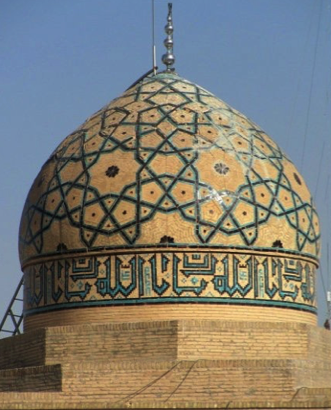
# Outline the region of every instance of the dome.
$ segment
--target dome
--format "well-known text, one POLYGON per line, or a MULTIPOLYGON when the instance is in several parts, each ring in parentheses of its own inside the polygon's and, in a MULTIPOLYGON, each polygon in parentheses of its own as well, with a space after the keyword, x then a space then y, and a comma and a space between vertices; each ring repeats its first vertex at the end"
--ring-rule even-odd
POLYGON ((316 315, 315 286, 315 272, 319 250, 319 224, 310 193, 301 175, 287 156, 264 131, 245 116, 201 87, 186 80, 171 71, 146 77, 96 113, 61 143, 42 167, 29 192, 22 215, 19 240, 21 265, 25 275, 25 318, 38 313, 50 313, 68 308, 131 306, 155 305, 206 304, 223 307, 233 305, 280 308, 316 315))

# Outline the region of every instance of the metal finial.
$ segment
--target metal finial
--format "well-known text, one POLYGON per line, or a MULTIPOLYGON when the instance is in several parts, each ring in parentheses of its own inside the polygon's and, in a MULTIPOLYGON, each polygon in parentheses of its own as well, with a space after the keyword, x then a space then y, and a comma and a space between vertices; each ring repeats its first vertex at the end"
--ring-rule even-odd
POLYGON ((167 67, 166 71, 174 71, 174 68, 171 68, 175 61, 175 58, 173 54, 173 33, 172 10, 172 3, 168 3, 168 10, 167 23, 165 27, 165 31, 168 37, 164 40, 164 44, 167 50, 166 55, 165 53, 162 57, 162 61, 167 67))

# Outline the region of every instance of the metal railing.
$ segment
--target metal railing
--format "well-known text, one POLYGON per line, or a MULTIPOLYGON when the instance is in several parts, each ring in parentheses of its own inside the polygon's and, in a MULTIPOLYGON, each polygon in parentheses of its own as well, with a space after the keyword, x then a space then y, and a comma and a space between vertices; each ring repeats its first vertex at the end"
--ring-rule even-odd
POLYGON ((8 337, 9 336, 14 336, 23 333, 22 329, 23 315, 23 275, 18 286, 12 298, 3 318, 0 324, 0 338, 8 337))

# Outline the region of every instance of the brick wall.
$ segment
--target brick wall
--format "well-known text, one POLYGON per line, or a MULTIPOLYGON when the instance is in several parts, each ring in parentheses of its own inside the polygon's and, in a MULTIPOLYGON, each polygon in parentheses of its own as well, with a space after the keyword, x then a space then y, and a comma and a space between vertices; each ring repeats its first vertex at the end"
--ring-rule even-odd
POLYGON ((207 320, 269 322, 280 322, 305 323, 313 325, 317 325, 317 318, 313 313, 291 309, 251 306, 243 306, 200 304, 160 304, 157 305, 119 306, 103 307, 98 307, 79 309, 70 309, 45 313, 40 313, 26 317, 24 323, 24 331, 27 332, 39 328, 54 326, 76 325, 90 323, 118 323, 143 321, 193 319, 207 320))
POLYGON ((20 335, 14 337, 10 337, 0 340, 0 369, 17 368, 31 366, 36 366, 44 364, 45 360, 45 329, 39 329, 39 330, 20 335))
POLYGON ((296 384, 298 388, 304 388, 308 387, 313 388, 331 388, 331 358, 329 358, 329 361, 322 361, 306 360, 296 361, 296 365, 294 373, 296 384))
POLYGON ((54 327, 34 331, 12 338, 0 340, 0 369, 72 362, 89 361, 170 360, 181 359, 185 360, 206 359, 287 359, 331 360, 331 332, 301 323, 231 322, 191 320, 172 321, 120 323, 54 327))
MULTIPOLYGON (((290 360, 197 360, 195 361, 178 361, 110 363, 86 363, 64 364, 62 368, 63 379, 62 383, 63 395, 58 396, 56 400, 78 401, 83 402, 92 398, 97 403, 111 402, 118 405, 133 402, 148 402, 152 401, 161 403, 184 402, 190 400, 194 402, 229 401, 268 401, 272 396, 272 401, 291 401, 299 392, 296 377, 298 362, 290 360)), ((44 391, 59 388, 57 366, 47 366, 43 368, 23 369, 15 371, 9 370, 1 372, 6 374, 7 385, 2 384, 2 390, 16 382, 15 376, 21 375, 20 385, 15 388, 20 391, 29 391, 34 384, 34 390, 44 391), (46 369, 51 370, 48 374, 46 369)))
POLYGON ((318 357, 322 360, 331 360, 331 332, 323 328, 308 327, 308 331, 309 349, 312 355, 318 351, 318 357))
POLYGON ((19 391, 23 392, 34 391, 61 391, 62 387, 62 373, 60 365, 56 365, 52 366, 43 366, 24 368, 5 370, 0 370, 0 392, 13 391, 19 391))
POLYGON ((179 352, 177 357, 195 359, 202 357, 209 359, 217 358, 224 359, 279 359, 302 358, 307 357, 308 352, 307 331, 307 326, 302 324, 249 322, 213 322, 181 321, 178 339, 179 352))
POLYGON ((46 363, 50 364, 62 362, 99 361, 151 360, 154 359, 160 360, 175 359, 177 355, 177 322, 150 322, 146 323, 126 323, 122 324, 67 326, 68 327, 49 328, 46 330, 47 338, 46 363))
MULTIPOLYGON (((313 389, 301 389, 297 384, 296 373, 299 363, 295 360, 199 360, 181 361, 161 361, 97 363, 85 363, 63 364, 62 369, 62 391, 57 394, 43 393, 0 393, 0 409, 77 409, 126 408, 171 408, 175 407, 196 408, 249 408, 253 409, 274 408, 329 408, 331 404, 331 388, 320 390, 314 395, 313 389), (305 400, 302 406, 297 400, 305 400), (319 397, 323 402, 317 402, 319 397)), ((305 372, 313 369, 302 367, 305 372)), ((8 375, 13 371, 6 371, 8 375)))
POLYGON ((202 360, 198 361, 184 361, 148 362, 112 363, 95 365, 91 364, 76 364, 72 366, 66 366, 63 370, 63 390, 73 396, 87 397, 94 395, 97 401, 104 401, 106 396, 117 404, 133 401, 148 401, 153 400, 158 402, 185 401, 189 399, 193 401, 229 400, 244 399, 259 400, 268 399, 272 393, 274 399, 290 399, 295 393, 290 361, 273 361, 267 360, 261 361, 209 361, 202 360), (88 389, 82 390, 82 385, 89 386, 88 389))
POLYGON ((112 324, 104 325, 88 325, 48 328, 46 332, 47 341, 46 364, 53 364, 63 360, 77 362, 81 360, 89 361, 106 360, 118 361, 139 360, 162 360, 181 359, 185 360, 206 359, 287 359, 331 360, 331 333, 319 328, 299 323, 233 322, 187 320, 173 321, 112 324))
POLYGON ((249 408, 247 403, 262 403, 271 402, 274 409, 277 403, 285 402, 300 408, 294 398, 300 393, 301 400, 306 400, 305 405, 311 408, 314 396, 310 395, 311 389, 324 387, 322 402, 331 404, 331 332, 302 323, 237 321, 197 320, 135 322, 52 327, 29 332, 17 337, 0 340, 0 361, 4 367, 11 365, 32 366, 33 361, 42 362, 46 365, 0 371, 0 405, 0 409, 20 408, 97 409, 114 407, 156 407, 204 403, 211 406, 249 408), (28 396, 35 407, 24 407, 28 396), (305 398, 300 392, 306 388, 305 398), (58 390, 57 394, 45 392, 58 390), (15 354, 21 354, 21 359, 16 358, 15 354), (21 393, 5 393, 15 390, 21 393))

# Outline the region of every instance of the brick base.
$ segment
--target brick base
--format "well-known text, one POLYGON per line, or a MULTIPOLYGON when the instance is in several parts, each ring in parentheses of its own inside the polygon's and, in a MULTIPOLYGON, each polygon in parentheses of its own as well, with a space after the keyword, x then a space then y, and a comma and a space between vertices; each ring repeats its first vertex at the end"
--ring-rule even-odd
POLYGON ((90 409, 125 408, 275 408, 331 408, 331 332, 310 325, 298 323, 236 322, 185 320, 52 327, 38 330, 0 341, 0 405, 0 409, 90 409))

